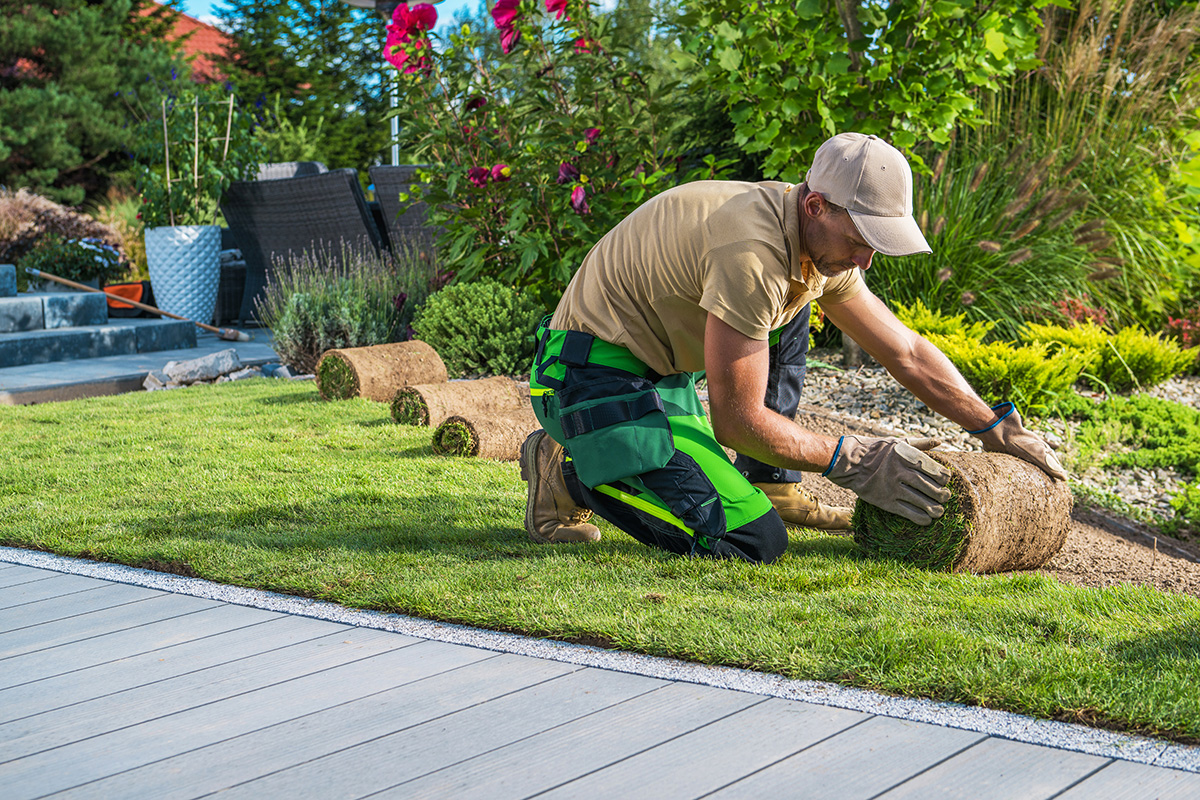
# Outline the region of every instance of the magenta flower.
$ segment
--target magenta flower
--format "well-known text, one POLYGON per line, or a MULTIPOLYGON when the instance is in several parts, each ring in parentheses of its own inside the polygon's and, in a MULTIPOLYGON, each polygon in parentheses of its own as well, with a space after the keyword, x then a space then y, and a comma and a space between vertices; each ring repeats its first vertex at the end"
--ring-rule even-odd
POLYGON ((572 191, 570 198, 570 202, 573 209, 577 214, 584 215, 590 213, 590 208, 586 199, 586 191, 584 185, 578 185, 572 191))
POLYGON ((580 173, 578 168, 567 162, 561 162, 558 174, 556 181, 560 185, 573 182, 579 178, 580 173))
POLYGON ((474 185, 478 187, 484 187, 491 175, 491 170, 485 167, 471 167, 468 171, 467 176, 469 181, 474 185))
POLYGON ((585 130, 584 135, 586 144, 591 145, 599 138, 600 133, 600 129, 593 127, 585 130))
POLYGON ((495 182, 505 182, 509 180, 511 176, 512 170, 510 166, 506 164, 496 164, 491 169, 490 173, 491 179, 495 182))
POLYGON ((573 45, 576 53, 584 54, 593 52, 593 48, 599 49, 598 44, 593 40, 586 38, 578 38, 573 45))
POLYGON ((496 25, 501 34, 501 43, 502 51, 506 54, 510 52, 512 48, 520 38, 520 32, 515 28, 518 15, 520 0, 498 0, 491 10, 491 14, 496 25))
POLYGON ((466 105, 466 109, 469 111, 473 111, 483 107, 488 103, 487 98, 482 96, 476 96, 469 100, 466 105))
POLYGON ((393 12, 393 24, 387 27, 387 37, 384 49, 384 58, 397 69, 401 69, 408 75, 419 71, 428 73, 431 66, 429 54, 417 52, 428 48, 428 44, 423 35, 436 23, 437 13, 433 6, 427 3, 418 4, 411 8, 405 3, 400 3, 393 12))
POLYGON ((557 19, 562 19, 565 15, 567 4, 567 0, 545 0, 545 5, 548 12, 554 13, 557 19))
POLYGON ((397 27, 409 34, 430 30, 436 23, 437 17, 437 11, 430 3, 420 3, 410 8, 406 2, 401 2, 394 10, 392 18, 393 26, 397 27))
POLYGON ((522 34, 514 27, 512 28, 501 29, 501 45, 503 53, 508 54, 520 39, 522 34))

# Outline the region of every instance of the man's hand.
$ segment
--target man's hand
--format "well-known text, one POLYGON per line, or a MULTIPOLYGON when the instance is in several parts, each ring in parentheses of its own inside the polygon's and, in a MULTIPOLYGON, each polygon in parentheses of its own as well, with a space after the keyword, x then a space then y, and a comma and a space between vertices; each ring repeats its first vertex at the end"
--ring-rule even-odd
POLYGON ((980 431, 968 431, 973 435, 980 439, 986 451, 1006 453, 1036 465, 1056 480, 1066 480, 1068 476, 1049 444, 1041 437, 1024 427, 1019 413, 1011 403, 1004 403, 992 409, 1000 416, 999 421, 990 427, 980 431))
POLYGON ((884 510, 902 516, 919 525, 927 525, 944 513, 943 504, 949 500, 950 493, 946 486, 951 472, 917 449, 935 446, 938 440, 914 440, 912 444, 900 439, 843 436, 830 466, 823 475, 836 484, 855 492, 863 500, 884 510))

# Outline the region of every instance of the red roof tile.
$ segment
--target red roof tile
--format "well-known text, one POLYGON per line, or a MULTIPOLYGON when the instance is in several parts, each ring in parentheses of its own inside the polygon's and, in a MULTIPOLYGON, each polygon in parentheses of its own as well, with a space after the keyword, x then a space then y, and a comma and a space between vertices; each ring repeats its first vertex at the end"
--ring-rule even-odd
MULTIPOLYGON (((214 57, 224 56, 232 45, 231 37, 219 29, 180 12, 175 11, 174 31, 167 37, 170 42, 188 36, 181 47, 191 63, 193 79, 203 83, 224 79, 225 75, 219 70, 214 62, 214 57)), ((147 16, 162 5, 152 2, 149 7, 143 8, 140 13, 147 16)))

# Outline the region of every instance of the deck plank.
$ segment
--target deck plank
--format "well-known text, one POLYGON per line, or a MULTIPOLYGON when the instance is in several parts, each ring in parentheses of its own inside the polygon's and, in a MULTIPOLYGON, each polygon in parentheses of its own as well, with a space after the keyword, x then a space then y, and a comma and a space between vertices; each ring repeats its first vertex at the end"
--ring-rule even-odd
POLYGON ((503 654, 407 683, 377 694, 184 753, 68 791, 62 800, 106 799, 119 796, 125 800, 182 800, 234 786, 420 724, 581 669, 573 665, 508 654, 503 654))
POLYGON ((1111 759, 995 738, 989 739, 907 781, 881 796, 890 800, 923 799, 933 797, 969 800, 1003 800, 1014 797, 1029 798, 1050 798, 1104 766, 1111 759))
POLYGON ((264 797, 319 798, 361 797, 563 724, 668 685, 663 680, 587 668, 449 715, 362 744, 232 788, 221 794, 222 800, 245 798, 257 800, 264 797))
MULTIPOLYGON (((348 627, 334 633, 250 656, 239 661, 226 663, 114 694, 108 694, 86 702, 0 725, 0 763, 32 755, 50 748, 63 747, 79 741, 277 684, 410 644, 415 640, 370 630, 356 630, 348 627)), ((291 623, 302 632, 306 626, 295 623, 308 621, 292 619, 291 623)))
POLYGON ((3 591, 0 595, 0 609, 10 608, 41 600, 99 588, 110 584, 100 580, 84 576, 55 573, 49 573, 48 577, 36 577, 23 582, 3 587, 3 591))
MULTIPOLYGON (((551 789, 579 776, 586 775, 668 741, 685 739, 694 732, 696 743, 704 739, 703 731, 769 704, 767 697, 697 685, 677 683, 418 779, 392 788, 378 797, 412 798, 421 797, 490 798, 526 797, 551 789)), ((671 762, 670 777, 682 777, 680 773, 708 755, 705 749, 691 752, 684 760, 671 762)), ((603 782, 598 787, 606 796, 630 796, 603 782)), ((634 781, 634 794, 654 798, 657 793, 634 781)), ((746 755, 736 744, 726 741, 726 746, 746 755)))
POLYGON ((51 597, 0 610, 0 633, 16 630, 59 620, 98 610, 147 599, 163 593, 151 589, 123 584, 109 584, 75 593, 51 597))
POLYGON ((695 798, 708 793, 870 718, 867 713, 774 698, 563 785, 539 797, 550 799, 612 797, 695 798))
MULTIPOLYGON (((7 658, 72 642, 80 641, 116 631, 140 626, 157 620, 179 617, 217 605, 217 601, 161 593, 145 600, 79 615, 38 626, 0 634, 0 659, 7 658)), ((0 670, 4 663, 0 660, 0 670)))
POLYGON ((883 717, 875 717, 731 785, 713 795, 719 798, 758 798, 772 796, 785 796, 791 798, 820 798, 837 797, 841 800, 871 797, 896 785, 929 767, 986 738, 982 734, 883 717))
POLYGON ((58 576, 64 574, 58 572, 20 565, 11 565, 0 574, 0 589, 58 576))
MULTIPOLYGON (((63 747, 60 752, 41 753, 6 766, 6 791, 19 797, 71 788, 184 752, 377 693, 401 682, 495 656, 487 651, 426 640, 412 645, 409 638, 391 633, 394 648, 282 683, 276 683, 242 694, 63 747), (63 764, 53 776, 46 773, 48 763, 63 764)), ((355 657, 350 648, 341 648, 347 656, 355 657)))
POLYGON ((220 606, 193 614, 184 627, 172 619, 70 645, 21 656, 2 663, 5 670, 12 669, 14 686, 0 689, 0 723, 101 697, 232 661, 331 632, 325 628, 303 632, 290 625, 270 624, 288 619, 280 614, 233 606, 220 606))
POLYGON ((1200 774, 1124 761, 1114 761, 1062 794, 1055 800, 1145 800, 1150 797, 1159 800, 1195 800, 1200 797, 1200 774))

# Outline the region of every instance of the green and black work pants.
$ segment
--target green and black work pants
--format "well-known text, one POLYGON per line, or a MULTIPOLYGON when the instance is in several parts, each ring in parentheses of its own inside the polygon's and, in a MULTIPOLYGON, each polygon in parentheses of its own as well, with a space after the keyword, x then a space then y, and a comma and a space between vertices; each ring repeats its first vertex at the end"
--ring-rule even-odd
MULTIPOLYGON (((718 442, 697 397, 694 374, 657 375, 628 350, 580 332, 551 330, 544 325, 538 330, 538 348, 530 383, 534 410, 547 433, 566 448, 563 476, 574 499, 643 543, 681 554, 739 558, 753 562, 770 562, 781 556, 787 545, 787 531, 765 494, 750 483, 775 478, 744 475, 743 470, 780 470, 760 462, 734 465, 718 442)), ((777 396, 795 397, 789 416, 794 415, 800 387, 791 384, 796 372, 775 379, 777 396)), ((803 320, 803 353, 807 351, 807 308, 803 320)), ((775 349, 787 330, 771 339, 775 349)))

